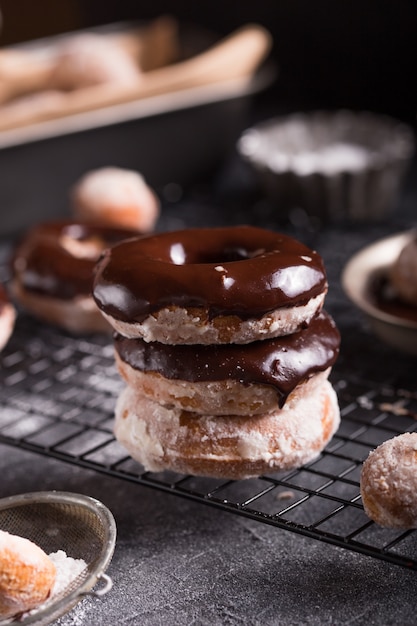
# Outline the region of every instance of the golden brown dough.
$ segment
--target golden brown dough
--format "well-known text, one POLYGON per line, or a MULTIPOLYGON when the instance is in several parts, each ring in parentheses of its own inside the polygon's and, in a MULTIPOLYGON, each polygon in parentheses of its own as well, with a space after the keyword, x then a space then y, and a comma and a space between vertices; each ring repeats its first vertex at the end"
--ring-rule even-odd
POLYGON ((0 618, 5 618, 15 616, 35 608, 47 599, 50 594, 54 584, 56 575, 56 568, 53 562, 43 550, 35 544, 27 539, 0 530, 0 618))

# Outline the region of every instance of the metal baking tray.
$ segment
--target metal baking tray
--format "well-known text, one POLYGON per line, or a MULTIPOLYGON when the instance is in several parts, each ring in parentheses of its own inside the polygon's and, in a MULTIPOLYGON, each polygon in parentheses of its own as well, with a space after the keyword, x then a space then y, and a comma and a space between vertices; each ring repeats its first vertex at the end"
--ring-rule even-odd
MULTIPOLYGON (((160 193, 171 183, 184 187, 213 170, 231 153, 242 130, 247 125, 253 97, 267 88, 276 78, 276 67, 267 59, 255 71, 243 76, 176 90, 61 118, 0 132, 0 236, 11 236, 23 229, 45 219, 69 215, 70 209, 69 193, 72 186, 86 171, 104 166, 115 166, 134 169, 141 172, 148 183, 160 193)), ((213 41, 213 35, 196 31, 190 26, 186 25, 181 28, 180 39, 188 57, 213 41)), ((113 24, 105 27, 105 32, 126 29, 129 24, 113 24)), ((51 40, 47 39, 35 45, 47 46, 51 40)), ((103 32, 103 26, 93 30, 103 32)))

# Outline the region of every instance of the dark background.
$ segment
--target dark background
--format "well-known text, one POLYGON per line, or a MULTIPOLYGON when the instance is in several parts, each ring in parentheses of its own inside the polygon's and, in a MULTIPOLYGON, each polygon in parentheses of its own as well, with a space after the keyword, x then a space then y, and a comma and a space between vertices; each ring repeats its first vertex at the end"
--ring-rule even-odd
POLYGON ((417 109, 415 92, 416 72, 417 4, 414 0, 314 0, 294 0, 241 2, 202 0, 192 2, 188 0, 140 2, 132 0, 122 0, 107 2, 100 0, 2 0, 3 25, 0 42, 4 45, 80 28, 123 20, 154 18, 164 13, 170 13, 181 21, 203 26, 221 35, 227 34, 243 24, 253 21, 266 26, 273 35, 274 43, 273 55, 279 67, 278 79, 273 87, 260 98, 261 111, 266 115, 294 110, 306 110, 316 108, 341 108, 363 109, 390 114, 415 126, 417 109))

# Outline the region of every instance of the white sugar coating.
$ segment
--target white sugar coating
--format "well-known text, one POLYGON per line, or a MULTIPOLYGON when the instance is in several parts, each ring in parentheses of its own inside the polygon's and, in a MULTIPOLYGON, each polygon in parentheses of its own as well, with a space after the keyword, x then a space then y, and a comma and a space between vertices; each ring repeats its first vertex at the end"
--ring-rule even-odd
POLYGON ((35 568, 39 565, 40 559, 47 558, 47 556, 41 548, 28 539, 0 530, 0 551, 6 550, 11 553, 24 555, 24 564, 35 568))
POLYGON ((392 528, 417 528, 417 432, 403 434, 387 440, 370 453, 363 465, 361 476, 361 494, 364 507, 368 516, 381 526, 392 528))
POLYGON ((116 206, 123 205, 127 202, 135 202, 143 200, 142 190, 146 183, 142 175, 138 172, 115 167, 105 167, 87 173, 80 181, 79 185, 83 184, 82 191, 85 194, 89 194, 89 198, 91 202, 111 204, 116 206))
POLYGON ((268 158, 268 163, 272 170, 278 172, 291 170, 301 175, 307 175, 317 172, 321 172, 329 174, 334 174, 343 171, 355 172, 362 170, 370 164, 372 153, 368 150, 360 146, 347 143, 340 142, 324 146, 319 146, 315 149, 292 153, 282 152, 278 150, 273 150, 268 158))
POLYGON ((97 34, 91 33, 84 33, 63 41, 57 48, 55 66, 50 79, 53 87, 68 89, 73 89, 108 83, 130 85, 140 79, 141 72, 131 55, 116 42, 108 40, 97 34))
POLYGON ((56 569, 56 577, 54 586, 52 590, 51 597, 64 591, 67 586, 87 567, 87 563, 82 559, 77 559, 67 556, 66 552, 62 550, 58 550, 57 552, 49 554, 49 557, 55 565, 56 569))
POLYGON ((92 220, 99 220, 104 223, 115 224, 144 232, 152 230, 159 215, 160 205, 157 195, 146 182, 143 176, 138 171, 113 166, 109 166, 89 171, 82 176, 72 189, 72 200, 74 215, 81 219, 92 220))
POLYGON ((305 393, 285 404, 283 409, 257 416, 223 416, 201 415, 162 406, 137 393, 135 389, 128 387, 120 394, 116 407, 115 436, 130 454, 150 471, 169 469, 180 472, 234 478, 245 478, 280 469, 288 469, 300 466, 316 457, 331 438, 339 424, 340 416, 336 395, 329 381, 325 380, 317 388, 305 389, 305 393))
POLYGON ((65 591, 68 586, 80 575, 87 566, 87 563, 82 559, 77 559, 67 556, 66 552, 62 550, 58 550, 57 552, 51 553, 48 556, 55 566, 56 570, 56 574, 55 581, 50 594, 47 600, 35 608, 25 613, 23 617, 37 613, 45 608, 49 604, 54 601, 55 597, 65 591))
POLYGON ((163 309, 149 316, 142 322, 125 322, 117 319, 102 311, 102 315, 116 331, 129 338, 140 337, 148 342, 157 341, 166 344, 210 344, 231 343, 244 344, 260 339, 264 339, 287 335, 297 331, 312 319, 317 312, 321 310, 327 291, 327 286, 320 295, 310 299, 305 305, 278 308, 259 318, 254 318, 238 320, 236 316, 220 316, 211 320, 203 310, 200 317, 193 309, 188 310, 180 307, 175 307, 163 309))
POLYGON ((302 119, 295 119, 289 120, 284 124, 269 124, 262 129, 253 129, 242 136, 240 146, 241 152, 254 163, 267 168, 276 173, 291 172, 301 176, 306 176, 316 173, 332 176, 345 172, 355 173, 365 170, 378 160, 380 155, 372 146, 368 146, 363 143, 364 137, 356 138, 353 125, 351 134, 348 133, 348 119, 336 118, 334 126, 329 118, 326 122, 313 119, 311 124, 302 119))
POLYGON ((64 592, 67 588, 87 566, 85 560, 68 557, 62 549, 48 555, 40 546, 25 538, 0 530, 0 613, 3 618, 12 617, 18 614, 26 615, 39 612, 49 604, 58 595, 64 592))

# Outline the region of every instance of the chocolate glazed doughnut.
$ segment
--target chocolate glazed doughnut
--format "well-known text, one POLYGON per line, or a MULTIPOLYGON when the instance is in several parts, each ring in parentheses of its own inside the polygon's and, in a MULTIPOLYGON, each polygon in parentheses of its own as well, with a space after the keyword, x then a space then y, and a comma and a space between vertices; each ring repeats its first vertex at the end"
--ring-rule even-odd
POLYGON ((238 226, 226 228, 191 229, 148 236, 123 242, 106 251, 97 265, 93 290, 93 296, 102 313, 119 333, 128 337, 141 337, 146 341, 156 341, 168 344, 199 344, 248 343, 252 341, 291 334, 306 326, 322 307, 328 285, 321 257, 314 251, 290 237, 252 226, 238 226))
POLYGON ((109 331, 110 327, 97 308, 91 294, 95 264, 105 248, 128 238, 137 235, 137 231, 62 220, 39 224, 27 232, 16 246, 11 263, 12 269, 11 293, 22 306, 40 318, 74 333, 109 331))
POLYGON ((253 342, 242 346, 238 344, 206 345, 184 345, 170 346, 156 342, 147 343, 141 339, 129 339, 117 334, 114 339, 116 360, 120 374, 129 385, 148 398, 165 406, 192 411, 198 414, 245 415, 257 415, 274 410, 282 409, 288 398, 302 395, 325 380, 339 353, 340 336, 332 318, 323 310, 310 324, 308 328, 288 336, 253 342))
POLYGON ((119 396, 116 408, 115 433, 117 439, 131 455, 149 471, 157 472, 169 469, 176 472, 232 479, 256 477, 262 474, 299 467, 317 457, 334 434, 340 422, 340 415, 335 391, 327 379, 321 384, 307 391, 299 398, 289 398, 283 409, 256 415, 225 416, 219 415, 199 415, 189 411, 165 407, 139 394, 129 385, 119 396))

